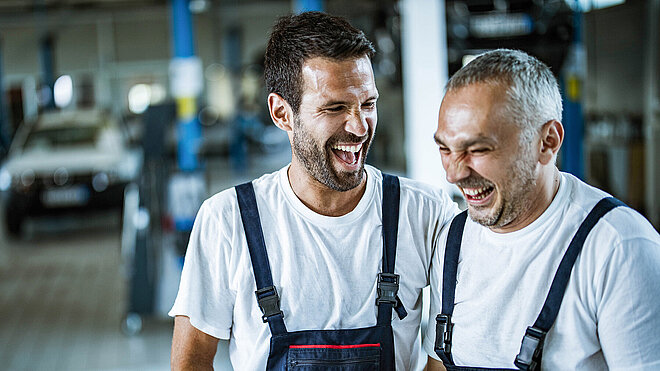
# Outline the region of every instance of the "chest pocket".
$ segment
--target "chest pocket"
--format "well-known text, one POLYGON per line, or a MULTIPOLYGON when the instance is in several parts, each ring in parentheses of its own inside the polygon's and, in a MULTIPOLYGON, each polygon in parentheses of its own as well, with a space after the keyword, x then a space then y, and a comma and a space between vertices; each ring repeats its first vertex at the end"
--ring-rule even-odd
POLYGON ((379 370, 379 362, 381 355, 380 344, 360 344, 358 345, 343 346, 327 345, 303 345, 301 346, 291 345, 288 353, 287 370, 304 371, 319 371, 323 370, 342 371, 356 371, 379 370))

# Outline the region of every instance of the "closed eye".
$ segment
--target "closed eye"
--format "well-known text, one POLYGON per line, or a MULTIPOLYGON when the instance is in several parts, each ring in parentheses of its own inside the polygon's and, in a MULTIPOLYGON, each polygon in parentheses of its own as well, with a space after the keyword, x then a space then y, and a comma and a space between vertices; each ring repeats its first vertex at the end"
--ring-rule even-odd
POLYGON ((341 112, 343 110, 343 106, 333 106, 325 108, 326 111, 333 112, 341 112))
POLYGON ((469 152, 473 154, 483 154, 488 152, 491 150, 488 148, 477 148, 473 149, 470 149, 469 152))
POLYGON ((375 101, 371 101, 363 104, 362 107, 365 109, 372 109, 376 107, 376 103, 375 101))

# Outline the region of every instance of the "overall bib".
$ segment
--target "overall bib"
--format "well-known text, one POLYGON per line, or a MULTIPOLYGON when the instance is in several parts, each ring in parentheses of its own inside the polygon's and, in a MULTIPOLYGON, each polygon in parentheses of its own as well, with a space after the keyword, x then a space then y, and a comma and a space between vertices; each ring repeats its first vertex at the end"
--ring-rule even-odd
POLYGON ((436 336, 434 350, 441 359, 448 371, 457 370, 540 370, 545 336, 555 322, 566 288, 572 268, 588 234, 602 216, 614 208, 626 205, 611 196, 599 201, 589 213, 578 229, 562 259, 555 275, 543 307, 533 326, 528 327, 523 337, 520 351, 514 362, 517 369, 484 368, 460 366, 454 365, 451 353, 453 323, 451 317, 453 313, 458 261, 467 211, 463 212, 455 217, 450 226, 445 255, 443 277, 442 300, 442 313, 436 316, 436 336))
POLYGON ((402 320, 407 314, 397 295, 399 284, 399 276, 394 273, 398 226, 399 204, 399 179, 394 176, 383 174, 383 228, 383 242, 382 273, 378 274, 376 306, 378 306, 377 322, 375 326, 355 329, 287 331, 284 321, 285 314, 280 309, 280 300, 273 281, 259 216, 253 187, 251 182, 239 185, 236 189, 242 222, 244 227, 257 287, 256 297, 263 314, 262 320, 268 323, 271 333, 270 350, 266 370, 335 370, 340 371, 377 370, 390 371, 395 369, 393 330, 391 326, 392 308, 402 320))

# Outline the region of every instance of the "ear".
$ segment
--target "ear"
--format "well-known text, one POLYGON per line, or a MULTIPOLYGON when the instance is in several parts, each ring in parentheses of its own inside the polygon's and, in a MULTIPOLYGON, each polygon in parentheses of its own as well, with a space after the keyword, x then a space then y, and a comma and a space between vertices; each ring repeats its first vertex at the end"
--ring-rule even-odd
POLYGON ((544 124, 541 130, 541 146, 539 156, 539 161, 544 165, 545 165, 553 161, 560 148, 563 141, 564 133, 563 125, 558 120, 550 120, 544 124))
POLYGON ((274 93, 270 93, 268 97, 268 102, 269 112, 272 120, 275 125, 279 128, 285 131, 292 132, 294 119, 293 112, 290 106, 286 100, 278 94, 274 93))

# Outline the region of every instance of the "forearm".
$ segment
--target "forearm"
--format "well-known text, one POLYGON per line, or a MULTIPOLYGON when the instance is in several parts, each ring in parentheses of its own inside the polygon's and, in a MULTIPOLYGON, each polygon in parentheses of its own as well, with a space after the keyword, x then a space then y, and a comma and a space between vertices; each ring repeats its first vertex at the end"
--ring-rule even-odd
POLYGON ((426 368, 425 366, 425 371, 446 371, 446 369, 443 364, 443 363, 431 357, 428 357, 428 362, 426 368))
POLYGON ((178 315, 175 319, 171 356, 171 366, 172 370, 213 370, 213 362, 217 347, 218 339, 206 334, 192 326, 188 317, 178 315))

